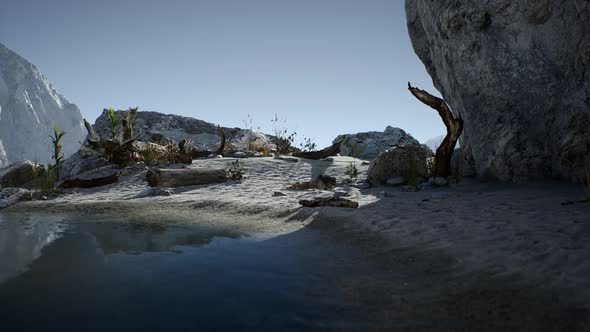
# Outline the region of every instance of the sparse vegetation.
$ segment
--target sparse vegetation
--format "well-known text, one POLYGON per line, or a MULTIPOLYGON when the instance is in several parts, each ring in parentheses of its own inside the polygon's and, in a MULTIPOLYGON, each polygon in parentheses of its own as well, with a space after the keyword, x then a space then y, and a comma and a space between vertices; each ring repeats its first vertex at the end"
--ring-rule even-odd
POLYGON ((158 159, 157 158, 157 154, 153 146, 149 143, 147 143, 140 151, 141 157, 142 155, 143 163, 147 166, 152 166, 153 161, 158 159))
POLYGON ((111 106, 107 111, 109 122, 107 125, 107 130, 110 134, 111 138, 117 142, 118 138, 119 126, 122 120, 121 118, 115 111, 111 106))
POLYGON ((271 121, 273 124, 273 131, 275 138, 276 151, 280 154, 285 154, 291 152, 291 149, 297 135, 296 131, 291 132, 286 126, 286 119, 280 119, 276 113, 275 116, 271 121))
POLYGON ((243 177, 243 161, 239 159, 237 159, 227 163, 226 171, 226 175, 228 179, 235 180, 241 180, 243 177))
POLYGON ((175 163, 177 160, 177 156, 179 153, 179 149, 177 145, 172 141, 168 140, 164 146, 164 159, 170 163, 175 163))
POLYGON ((55 191, 55 180, 56 182, 55 171, 53 165, 49 164, 45 168, 45 166, 35 162, 33 169, 34 185, 36 191, 42 195, 45 196, 55 191))
POLYGON ((250 151, 256 151, 255 148, 260 143, 255 141, 257 141, 257 135, 255 135, 260 129, 260 127, 255 127, 253 117, 248 114, 247 119, 243 121, 244 124, 244 128, 248 131, 245 136, 244 139, 246 140, 245 144, 247 149, 250 151))
POLYGON ((356 161, 348 163, 350 164, 346 166, 345 174, 349 177, 349 181, 352 182, 358 177, 358 167, 357 169, 356 161))
POLYGON ((315 151, 317 147, 316 143, 310 138, 304 138, 303 142, 300 144, 302 151, 306 152, 315 151))
MULTIPOLYGON (((138 121, 137 119, 138 107, 134 108, 129 108, 125 113, 125 117, 123 120, 123 140, 127 140, 130 139, 135 136, 136 132, 135 128, 136 128, 138 121)), ((137 134, 141 133, 138 130, 137 134)))
POLYGON ((66 132, 62 130, 62 131, 58 130, 55 124, 53 126, 53 136, 50 136, 52 143, 52 148, 53 152, 52 154, 52 158, 55 162, 55 166, 52 168, 55 173, 55 179, 60 180, 60 175, 61 165, 63 161, 64 157, 62 152, 62 148, 61 139, 65 136, 66 132))

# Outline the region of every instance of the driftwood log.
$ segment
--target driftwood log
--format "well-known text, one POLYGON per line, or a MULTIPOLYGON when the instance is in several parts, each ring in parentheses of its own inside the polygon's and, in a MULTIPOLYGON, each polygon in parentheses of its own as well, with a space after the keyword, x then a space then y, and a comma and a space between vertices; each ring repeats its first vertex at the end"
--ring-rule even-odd
POLYGON ((318 160, 337 155, 340 151, 341 145, 343 141, 342 139, 334 144, 324 149, 317 151, 300 152, 296 152, 292 154, 293 156, 307 159, 318 160))
POLYGON ((226 140, 225 132, 223 128, 222 127, 218 125, 218 134, 220 137, 220 143, 218 148, 216 151, 202 150, 193 149, 191 152, 192 158, 204 158, 209 156, 213 154, 220 155, 222 155, 225 148, 226 140))
POLYGON ((165 188, 184 186, 199 185, 225 182, 227 180, 226 171, 223 169, 201 168, 184 168, 180 169, 150 169, 146 175, 146 180, 151 187, 167 187, 165 188))
POLYGON ((124 121, 124 126, 123 130, 124 134, 124 138, 122 141, 112 138, 105 138, 98 135, 90 123, 84 118, 84 126, 86 127, 88 135, 87 140, 89 146, 94 149, 102 152, 106 158, 108 156, 109 161, 115 164, 121 165, 133 160, 133 156, 138 152, 134 144, 139 137, 141 133, 133 133, 133 121, 124 121))
POLYGON ((102 186, 114 183, 118 181, 119 173, 118 171, 110 169, 96 171, 96 170, 85 173, 66 179, 61 183, 60 187, 67 189, 70 188, 90 188, 102 186))
POLYGON ((432 177, 441 177, 445 178, 451 176, 451 158, 456 145, 456 143, 463 129, 463 120, 454 116, 447 104, 443 99, 434 96, 423 90, 413 87, 408 81, 408 88, 411 94, 423 103, 436 110, 441 118, 447 130, 446 136, 439 147, 437 148, 435 156, 435 162, 432 177))
POLYGON ((326 198, 316 198, 312 200, 299 200, 299 204, 305 207, 320 207, 327 206, 331 207, 350 208, 358 208, 359 204, 358 202, 352 201, 344 198, 338 197, 330 197, 326 198))

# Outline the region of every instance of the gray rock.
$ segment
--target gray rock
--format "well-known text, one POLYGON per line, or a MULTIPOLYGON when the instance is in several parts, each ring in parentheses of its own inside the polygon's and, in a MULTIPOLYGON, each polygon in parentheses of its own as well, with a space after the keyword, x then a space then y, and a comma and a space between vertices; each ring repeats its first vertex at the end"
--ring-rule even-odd
POLYGON ((0 191, 0 210, 6 208, 19 202, 23 200, 31 199, 31 192, 28 190, 20 188, 5 188, 0 191))
POLYGON ((30 161, 20 161, 0 170, 0 188, 21 187, 30 182, 34 179, 34 164, 30 161))
POLYGON ((281 192, 276 191, 273 193, 273 197, 282 197, 287 196, 287 195, 281 192))
POLYGON ((386 181, 386 184, 392 186, 397 186, 406 183, 406 179, 402 176, 398 176, 400 177, 391 178, 386 181))
POLYGON ((388 179, 399 177, 403 177, 408 180, 412 178, 418 179, 422 178, 426 179, 428 176, 428 170, 426 160, 432 156, 432 152, 427 147, 418 145, 410 145, 406 146, 399 146, 382 153, 376 158, 371 163, 368 170, 368 181, 374 185, 385 184, 388 179))
POLYGON ((0 167, 5 166, 10 162, 22 160, 33 160, 44 164, 51 161, 49 136, 53 131, 53 125, 67 133, 62 140, 62 151, 66 157, 76 152, 80 146, 79 142, 83 140, 86 134, 83 124, 82 116, 77 106, 67 101, 38 70, 35 66, 0 43, 0 167))
POLYGON ((439 186, 445 186, 449 184, 449 183, 447 178, 439 177, 433 178, 435 177, 431 177, 428 181, 429 184, 439 186))
POLYGON ((333 143, 336 143, 342 140, 340 155, 343 156, 349 156, 357 158, 370 160, 375 158, 381 153, 396 146, 415 145, 419 145, 418 141, 401 129, 387 126, 384 132, 363 132, 355 134, 351 134, 341 135, 334 139, 333 143))
POLYGON ((464 119, 465 126, 460 143, 466 159, 473 163, 478 176, 507 180, 515 180, 545 177, 556 177, 580 181, 582 177, 584 160, 590 153, 590 61, 590 2, 581 0, 571 1, 527 1, 405 0, 409 33, 415 51, 424 64, 436 87, 456 114, 464 119))
POLYGON ((141 198, 159 196, 170 196, 174 194, 174 191, 171 189, 167 189, 159 187, 151 187, 153 188, 148 188, 142 191, 133 198, 141 198))

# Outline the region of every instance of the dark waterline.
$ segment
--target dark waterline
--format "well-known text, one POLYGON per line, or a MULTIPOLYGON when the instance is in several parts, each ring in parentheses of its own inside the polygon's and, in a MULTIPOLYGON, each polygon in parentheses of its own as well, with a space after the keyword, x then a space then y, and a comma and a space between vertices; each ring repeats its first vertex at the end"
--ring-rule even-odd
POLYGON ((80 221, 75 218, 40 216, 0 215, 0 234, 4 234, 0 252, 2 264, 0 284, 0 323, 3 330, 57 329, 66 331, 111 330, 143 331, 154 330, 228 331, 279 330, 362 330, 367 327, 361 307, 345 297, 335 283, 338 276, 367 272, 362 265, 354 272, 349 265, 339 270, 337 262, 349 259, 353 253, 349 249, 322 242, 316 231, 308 230, 261 240, 233 231, 201 226, 125 223, 110 221, 80 221))

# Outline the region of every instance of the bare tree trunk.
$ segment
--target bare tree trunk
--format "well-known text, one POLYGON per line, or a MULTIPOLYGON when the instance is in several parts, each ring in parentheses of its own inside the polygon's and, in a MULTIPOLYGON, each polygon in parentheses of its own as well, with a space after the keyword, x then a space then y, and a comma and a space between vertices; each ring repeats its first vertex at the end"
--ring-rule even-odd
POLYGON ((340 153, 340 149, 342 141, 340 141, 324 149, 318 151, 300 152, 296 152, 292 154, 293 156, 298 157, 315 160, 326 158, 331 156, 335 156, 336 154, 340 153))
POLYGON ((408 81, 408 88, 412 95, 425 104, 437 111, 441 118, 447 130, 447 133, 441 145, 437 148, 435 156, 434 177, 443 177, 445 178, 451 176, 451 158, 457 141, 463 129, 463 120, 460 118, 455 118, 447 104, 443 99, 434 96, 423 90, 413 87, 408 81))

